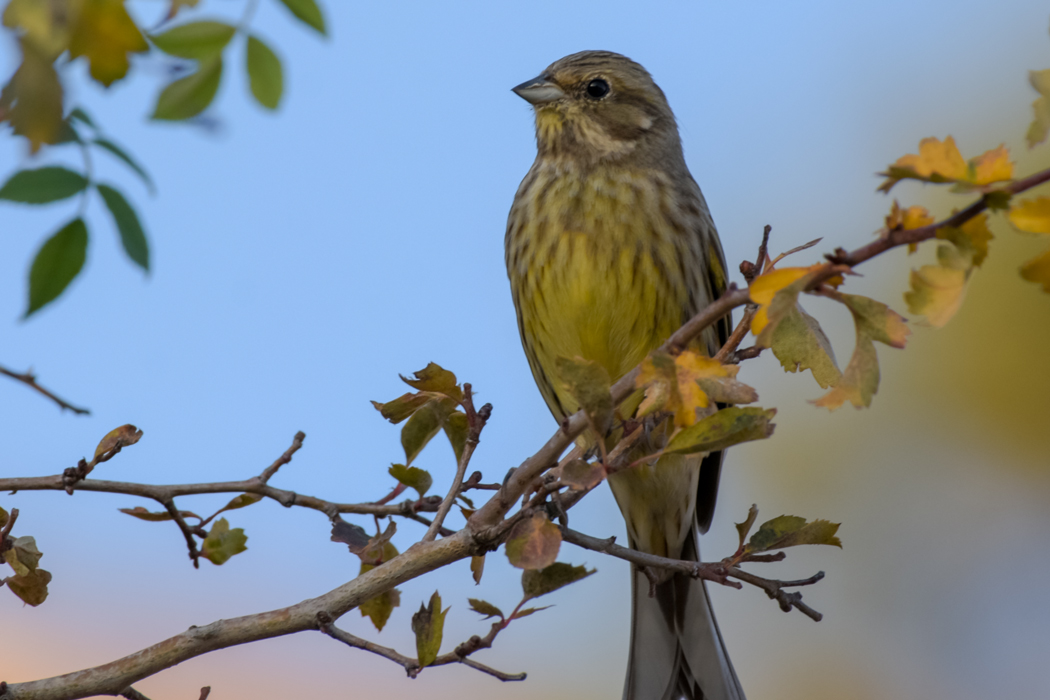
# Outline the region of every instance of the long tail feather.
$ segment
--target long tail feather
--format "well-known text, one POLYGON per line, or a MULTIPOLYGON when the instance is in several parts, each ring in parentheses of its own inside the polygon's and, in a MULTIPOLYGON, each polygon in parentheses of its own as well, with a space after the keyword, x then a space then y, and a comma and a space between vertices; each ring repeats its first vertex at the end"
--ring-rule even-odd
MULTIPOLYGON (((745 700, 744 694, 729 658, 712 610, 704 582, 679 574, 657 586, 653 597, 649 596, 649 582, 644 574, 636 570, 632 574, 632 633, 624 700, 745 700)), ((699 561, 696 531, 687 538, 680 558, 699 561)))

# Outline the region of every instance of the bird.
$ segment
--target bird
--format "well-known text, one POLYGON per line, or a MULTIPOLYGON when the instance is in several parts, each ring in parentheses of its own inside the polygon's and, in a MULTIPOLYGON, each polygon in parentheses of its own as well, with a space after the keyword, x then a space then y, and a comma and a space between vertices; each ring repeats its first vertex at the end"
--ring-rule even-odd
MULTIPOLYGON (((537 156, 514 196, 505 234, 505 260, 523 348, 540 393, 559 423, 579 407, 556 370, 558 358, 580 358, 600 364, 614 381, 632 369, 688 319, 723 293, 727 285, 726 263, 714 222, 702 193, 687 168, 675 119, 666 97, 645 68, 625 56, 609 51, 582 51, 557 60, 536 77, 511 89, 534 108, 537 156)), ((653 586, 643 572, 632 566, 632 628, 623 700, 743 700, 744 693, 731 663, 703 581, 677 573, 653 586)), ((711 526, 723 453, 704 455, 671 455, 609 475, 608 481, 626 523, 631 548, 664 557, 700 561, 697 538, 711 526)), ((728 315, 703 333, 695 344, 700 351, 712 356, 729 336, 732 318, 728 315)), ((619 407, 621 419, 636 409, 639 395, 619 407)))

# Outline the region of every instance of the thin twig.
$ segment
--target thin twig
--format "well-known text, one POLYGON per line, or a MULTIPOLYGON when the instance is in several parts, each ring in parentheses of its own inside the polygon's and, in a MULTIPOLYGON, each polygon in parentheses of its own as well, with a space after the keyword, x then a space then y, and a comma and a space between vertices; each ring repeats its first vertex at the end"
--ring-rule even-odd
POLYGON ((784 590, 785 587, 810 585, 824 578, 824 572, 819 572, 811 578, 798 581, 780 581, 762 578, 744 571, 736 567, 727 567, 728 575, 751 584, 764 590, 770 599, 777 600, 783 612, 789 612, 793 607, 812 619, 819 622, 823 617, 821 613, 802 602, 802 594, 798 592, 789 592, 784 590))
MULTIPOLYGON (((416 678, 423 669, 415 658, 408 657, 391 648, 374 643, 347 632, 331 624, 318 621, 321 632, 351 647, 368 651, 388 659, 402 666, 409 678, 416 678)), ((502 672, 470 659, 466 655, 486 646, 476 646, 470 649, 466 643, 458 646, 455 652, 438 656, 428 667, 440 666, 455 663, 460 663, 493 676, 503 681, 520 681, 526 678, 526 673, 510 674, 502 672)), ((474 637, 473 640, 482 638, 474 637)))
POLYGON ((276 460, 260 474, 258 478, 261 483, 266 484, 282 465, 289 464, 293 456, 302 446, 306 436, 304 432, 299 431, 294 436, 292 445, 276 460))
POLYGON ((8 515, 8 519, 2 529, 0 529, 0 550, 2 550, 4 542, 12 530, 16 520, 18 519, 19 511, 17 508, 13 508, 8 515))
POLYGON ((120 693, 120 697, 126 698, 128 700, 149 700, 149 698, 143 694, 132 687, 129 687, 120 693))
POLYGON ((463 402, 468 424, 468 432, 463 449, 458 462, 456 474, 451 487, 441 503, 430 526, 422 539, 423 542, 433 541, 437 536, 446 517, 459 493, 472 455, 478 443, 480 435, 492 411, 492 404, 485 404, 479 411, 475 412, 472 397, 472 389, 470 383, 464 383, 463 388, 464 397, 463 402))
POLYGON ((615 544, 615 536, 602 540, 567 528, 561 527, 562 540, 584 548, 604 553, 631 562, 640 567, 654 568, 683 573, 692 577, 711 581, 739 589, 742 585, 728 580, 726 566, 720 562, 707 563, 667 558, 642 552, 615 544))
POLYGON ((0 365, 0 373, 25 384, 51 400, 64 410, 69 410, 78 415, 90 415, 90 409, 74 406, 40 385, 36 381, 36 376, 29 370, 23 373, 17 373, 0 365))
POLYGON ((200 694, 198 700, 207 700, 210 694, 211 690, 211 686, 206 686, 201 688, 200 694))
POLYGON ((193 530, 186 522, 181 513, 176 507, 173 500, 162 501, 162 504, 177 524, 184 536, 187 545, 189 556, 193 563, 194 568, 199 568, 199 561, 200 553, 196 547, 196 543, 193 537, 193 530))

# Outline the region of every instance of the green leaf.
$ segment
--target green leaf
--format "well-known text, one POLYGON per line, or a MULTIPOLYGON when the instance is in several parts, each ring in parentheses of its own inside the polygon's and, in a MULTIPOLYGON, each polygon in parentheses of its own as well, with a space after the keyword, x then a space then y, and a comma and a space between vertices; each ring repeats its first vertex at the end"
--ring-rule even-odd
POLYGON ((484 571, 485 561, 485 554, 472 557, 470 566, 475 585, 479 585, 484 571))
POLYGON ((246 542, 247 538, 242 528, 230 529, 226 519, 222 518, 215 522, 201 546, 201 554, 215 565, 221 565, 237 554, 246 551, 246 542))
POLYGON ((77 120, 92 128, 97 128, 94 122, 88 114, 80 107, 75 107, 69 114, 69 118, 77 120))
POLYGON ((401 483, 417 491, 421 499, 424 496, 432 484, 432 477, 427 471, 414 467, 409 467, 399 464, 394 464, 388 469, 389 474, 401 483))
POLYGON ((734 524, 738 531, 740 548, 743 548, 748 535, 757 518, 758 512, 757 505, 753 504, 750 508, 744 522, 734 524))
POLYGON ((175 121, 188 119, 198 115, 209 106, 217 93, 220 84, 222 72, 222 59, 220 54, 208 60, 201 62, 197 72, 177 80, 166 86, 159 96, 152 118, 158 120, 170 120, 175 121))
POLYGON ((279 58, 269 46, 255 36, 249 36, 247 43, 246 54, 247 71, 249 76, 251 93, 262 106, 272 110, 278 108, 283 92, 283 75, 282 66, 279 58))
POLYGON ((372 401, 373 406, 388 420, 394 424, 399 423, 412 415, 423 406, 430 402, 432 397, 424 394, 414 393, 406 393, 396 399, 385 403, 372 401))
POLYGON ((35 607, 41 604, 47 597, 48 593, 47 586, 52 578, 50 572, 39 568, 26 575, 17 575, 6 579, 6 583, 10 590, 27 604, 35 607))
POLYGON ((126 165, 139 175, 148 187, 151 193, 155 193, 156 189, 152 180, 142 166, 132 159, 130 155, 111 141, 102 137, 99 137, 93 140, 93 143, 106 150, 116 157, 123 161, 126 165))
POLYGON ((58 134, 53 145, 58 145, 68 143, 82 143, 82 139, 69 119, 61 123, 58 134))
POLYGON ((412 414, 401 430, 401 442, 405 453, 406 465, 410 465, 414 460, 441 428, 445 417, 451 410, 450 402, 434 400, 412 414))
MULTIPOLYGON (((152 512, 140 506, 132 508, 125 508, 117 509, 121 512, 148 522, 160 522, 173 520, 173 516, 168 511, 158 512, 152 512)), ((178 511, 183 518, 193 517, 199 520, 204 520, 198 515, 189 511, 178 511)))
POLYGON ((573 566, 569 564, 559 562, 540 570, 525 570, 522 575, 522 586, 526 599, 536 598, 547 594, 587 577, 597 571, 593 569, 588 571, 585 566, 573 566))
POLYGON ((401 380, 419 391, 442 394, 457 402, 462 399, 462 391, 458 384, 455 374, 443 368, 435 363, 431 362, 424 369, 414 373, 414 379, 409 379, 401 375, 401 380))
POLYGON ((668 453, 678 453, 687 454, 718 451, 742 442, 767 438, 772 435, 775 426, 769 422, 776 414, 776 409, 764 409, 756 407, 730 407, 721 410, 682 430, 671 439, 664 451, 668 453))
POLYGON ((250 493, 242 493, 232 499, 218 512, 222 512, 231 510, 238 509, 252 505, 262 500, 263 496, 258 494, 250 493))
POLYGON ((28 576, 31 572, 36 570, 42 554, 37 547, 34 538, 29 535, 13 539, 11 547, 4 552, 4 558, 12 567, 18 575, 28 576))
POLYGON ((58 231, 41 246, 32 264, 29 277, 28 304, 24 319, 58 297, 81 271, 86 258, 86 250, 88 239, 87 229, 82 219, 77 218, 58 231))
POLYGON ((465 446, 468 433, 468 421, 465 413, 458 411, 454 411, 446 417, 443 426, 444 431, 452 447, 458 464, 461 458, 465 446))
POLYGON ((531 615, 536 612, 550 608, 551 606, 543 606, 537 607, 528 608, 520 610, 512 615, 511 619, 514 620, 522 618, 531 615))
POLYGON ((364 602, 358 607, 362 617, 367 617, 371 620, 377 631, 381 631, 386 624, 395 608, 400 606, 400 591, 395 588, 377 595, 364 602))
POLYGON ((436 659, 442 640, 444 619, 449 608, 441 611, 441 597, 436 590, 430 600, 428 606, 424 608, 422 604, 419 611, 413 615, 411 627, 416 636, 418 660, 420 667, 426 667, 436 659))
POLYGON ((0 199, 30 204, 44 204, 69 198, 83 191, 88 186, 88 180, 81 174, 62 167, 50 166, 41 168, 16 172, 0 189, 0 199))
POLYGON ((797 516, 782 515, 764 523, 751 538, 746 548, 749 553, 756 553, 807 544, 821 544, 842 547, 841 541, 835 535, 840 525, 826 520, 817 520, 807 523, 805 519, 797 516))
MULTIPOLYGON (((400 603, 400 592, 396 589, 390 589, 367 600, 359 606, 362 617, 369 617, 377 631, 381 631, 387 622, 394 608, 399 607, 400 603)), ((383 562, 391 560, 398 555, 398 551, 393 544, 388 541, 383 544, 382 558, 383 562)), ((378 564, 361 560, 360 575, 375 568, 378 564)))
POLYGON ((63 88, 53 64, 54 57, 43 53, 35 48, 32 43, 23 38, 21 42, 23 57, 22 63, 4 88, 0 99, 7 113, 6 118, 10 123, 15 134, 25 137, 29 142, 31 152, 36 153, 43 143, 53 143, 59 135, 62 123, 63 88))
POLYGON ((809 369, 820 387, 825 389, 837 383, 842 375, 838 368, 830 342, 817 321, 797 305, 790 309, 773 331, 771 342, 772 351, 787 372, 799 372, 809 369))
POLYGON ((577 357, 573 359, 558 356, 556 360, 556 368, 561 381, 580 407, 586 412, 594 427, 600 434, 604 433, 611 423, 613 412, 613 404, 610 392, 610 378, 606 369, 596 362, 577 357))
POLYGON ((148 243, 137 215, 125 198, 119 191, 109 185, 99 184, 97 189, 110 212, 118 229, 124 249, 131 260, 148 272, 149 268, 149 252, 148 243))
POLYGON ((197 60, 206 60, 219 54, 235 34, 235 27, 221 22, 213 21, 198 21, 177 26, 161 34, 150 36, 151 41, 163 52, 178 57, 197 60))
POLYGON ((530 517, 518 521, 510 531, 505 547, 506 555, 513 566, 524 569, 544 569, 554 563, 557 557, 562 539, 560 529, 549 520, 545 512, 537 512, 530 517))
POLYGON ((482 619, 487 619, 494 617, 504 618, 504 615, 499 608, 492 604, 480 599, 468 598, 468 602, 472 610, 484 616, 482 619))
POLYGON ((326 34, 325 22, 320 10, 315 0, 280 0, 292 13, 295 17, 317 31, 322 35, 326 34))

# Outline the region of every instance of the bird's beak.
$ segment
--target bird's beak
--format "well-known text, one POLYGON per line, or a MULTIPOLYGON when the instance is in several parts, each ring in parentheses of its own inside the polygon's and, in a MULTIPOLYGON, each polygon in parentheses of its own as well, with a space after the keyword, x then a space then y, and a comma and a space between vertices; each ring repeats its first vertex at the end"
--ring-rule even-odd
POLYGON ((555 101, 565 97, 565 93, 553 82, 549 78, 545 73, 535 78, 524 82, 511 90, 532 105, 540 105, 555 101))

